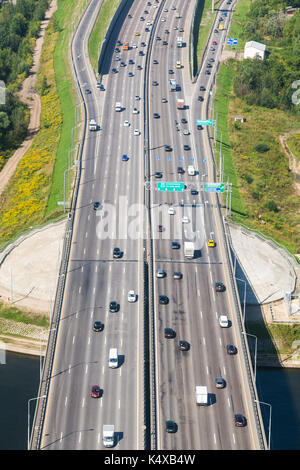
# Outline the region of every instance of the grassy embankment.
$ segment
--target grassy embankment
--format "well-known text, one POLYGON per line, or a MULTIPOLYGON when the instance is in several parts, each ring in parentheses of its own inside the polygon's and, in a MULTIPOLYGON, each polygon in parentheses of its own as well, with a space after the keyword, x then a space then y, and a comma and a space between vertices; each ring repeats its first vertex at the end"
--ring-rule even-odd
POLYGON ((49 220, 54 220, 63 214, 62 206, 58 206, 57 202, 63 200, 63 173, 68 164, 68 154, 71 144, 71 130, 74 123, 74 106, 76 97, 72 86, 71 73, 68 61, 68 43, 71 32, 72 21, 79 16, 79 4, 73 0, 66 0, 58 3, 58 9, 48 26, 45 37, 37 81, 37 88, 41 95, 41 120, 40 129, 35 137, 32 145, 19 164, 13 176, 1 197, 0 218, 0 248, 5 244, 33 226, 44 224, 49 220), (71 10, 75 16, 70 15, 71 10))
MULTIPOLYGON (((233 185, 232 202, 232 219, 237 223, 259 231, 283 245, 293 254, 300 252, 300 226, 299 197, 295 191, 294 182, 295 176, 290 172, 288 159, 282 150, 279 141, 279 136, 292 130, 300 129, 300 118, 288 111, 248 105, 233 95, 232 88, 235 67, 238 67, 239 61, 230 60, 221 65, 217 80, 217 89, 215 101, 215 110, 218 114, 218 139, 222 130, 222 150, 225 160, 225 182, 228 175, 230 181, 233 185), (242 115, 246 117, 246 123, 235 123, 233 118, 237 115, 242 115)), ((245 0, 238 3, 237 10, 233 17, 233 23, 230 37, 238 37, 242 24, 243 18, 250 4, 249 0, 245 0)), ((299 155, 299 134, 290 139, 292 151, 299 155)), ((239 43, 239 48, 243 49, 243 44, 239 43)))
POLYGON ((100 52, 100 48, 105 36, 107 30, 115 12, 120 4, 122 0, 104 0, 104 1, 94 27, 91 35, 89 39, 88 48, 90 60, 94 70, 97 75, 98 72, 98 52, 100 52))

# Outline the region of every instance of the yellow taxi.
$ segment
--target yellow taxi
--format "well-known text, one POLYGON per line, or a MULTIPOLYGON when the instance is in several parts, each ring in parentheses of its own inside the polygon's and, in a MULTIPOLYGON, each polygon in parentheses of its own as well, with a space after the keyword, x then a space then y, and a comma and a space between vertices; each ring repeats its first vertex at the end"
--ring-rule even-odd
POLYGON ((215 241, 213 239, 209 239, 211 240, 208 240, 208 247, 215 247, 215 241))
POLYGON ((136 36, 140 36, 140 33, 138 32, 135 33, 136 36))

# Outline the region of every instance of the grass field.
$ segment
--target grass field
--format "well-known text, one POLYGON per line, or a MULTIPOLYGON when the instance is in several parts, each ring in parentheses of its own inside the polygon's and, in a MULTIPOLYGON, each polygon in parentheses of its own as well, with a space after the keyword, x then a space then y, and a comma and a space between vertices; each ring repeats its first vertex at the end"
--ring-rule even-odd
POLYGON ((0 318, 8 319, 17 322, 49 328, 49 319, 48 315, 37 314, 19 309, 16 307, 7 305, 0 301, 0 318))
MULTIPOLYGON (((243 29, 243 21, 246 15, 249 10, 251 4, 251 0, 239 0, 236 4, 229 31, 228 38, 237 38, 238 42, 237 46, 234 46, 238 52, 243 51, 244 47, 246 41, 241 39, 241 33, 243 29)), ((232 50, 232 47, 228 46, 225 46, 226 49, 232 50)))

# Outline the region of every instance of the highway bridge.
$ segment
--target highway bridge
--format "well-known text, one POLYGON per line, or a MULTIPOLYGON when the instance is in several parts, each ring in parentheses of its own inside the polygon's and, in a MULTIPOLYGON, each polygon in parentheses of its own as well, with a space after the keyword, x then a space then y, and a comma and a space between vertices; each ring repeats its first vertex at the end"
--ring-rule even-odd
POLYGON ((216 181, 216 171, 211 146, 212 140, 207 127, 198 128, 196 121, 210 118, 211 95, 233 8, 226 0, 221 6, 211 32, 197 79, 191 83, 189 67, 189 41, 195 1, 171 0, 122 2, 99 63, 102 89, 98 85, 87 54, 87 42, 99 9, 99 2, 91 0, 74 34, 72 45, 72 58, 84 123, 73 199, 67 227, 65 248, 59 280, 55 309, 39 395, 30 446, 34 449, 103 449, 102 428, 104 424, 115 424, 115 449, 125 450, 144 449, 173 450, 188 449, 265 449, 265 438, 243 323, 233 277, 218 195, 201 190, 204 183, 216 181), (209 406, 196 406, 195 385, 207 386, 209 406), (156 183, 161 182, 184 182, 185 191, 156 191, 156 183), (196 257, 188 260, 184 255, 184 241, 192 239, 197 243, 196 257), (114 369, 108 367, 110 348, 117 348, 119 365, 114 369), (238 413, 247 418, 247 427, 236 427, 234 417, 238 413), (176 433, 166 433, 166 423, 169 419, 177 424, 176 433), (228 315, 229 327, 221 328, 219 315, 228 315), (100 386, 100 398, 90 397, 93 385, 100 386), (179 350, 179 340, 189 342, 189 351, 179 350), (165 327, 175 331, 175 338, 165 338, 165 327), (216 388, 216 377, 224 378, 225 388, 216 388), (95 119, 99 129, 91 131, 88 126, 91 119, 95 119), (237 354, 229 355, 226 347, 231 344, 237 348, 237 354), (135 302, 128 302, 128 293, 132 289, 137 297, 135 302), (177 91, 170 91, 170 78, 177 81, 177 91), (184 99, 185 109, 177 109, 177 98, 184 99), (223 292, 216 291, 216 281, 227 286, 223 292), (195 166, 196 174, 192 176, 186 172, 189 165, 195 166), (109 311, 112 300, 119 306, 116 312, 109 311), (102 331, 93 330, 96 321, 104 325, 102 331), (177 47, 177 36, 183 37, 183 47, 177 47), (114 248, 120 248, 121 257, 113 257, 114 248), (214 33, 221 16, 223 29, 214 33), (129 42, 129 50, 122 50, 122 42, 129 42), (115 103, 121 103, 122 112, 115 111, 115 103), (179 249, 173 249, 171 242, 179 242, 179 249), (215 247, 207 246, 210 239, 214 239, 215 247), (157 270, 164 270, 164 277, 158 277, 157 270))

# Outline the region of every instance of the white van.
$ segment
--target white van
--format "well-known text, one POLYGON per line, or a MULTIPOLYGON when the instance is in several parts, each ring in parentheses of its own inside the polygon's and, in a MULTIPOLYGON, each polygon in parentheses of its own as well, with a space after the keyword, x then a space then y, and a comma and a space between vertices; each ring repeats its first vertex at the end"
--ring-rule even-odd
POLYGON ((191 176, 195 175, 195 170, 194 166, 190 165, 189 167, 188 165, 188 175, 192 175, 191 176))
POLYGON ((109 353, 109 367, 112 368, 117 368, 118 366, 118 353, 117 348, 110 348, 109 353))

